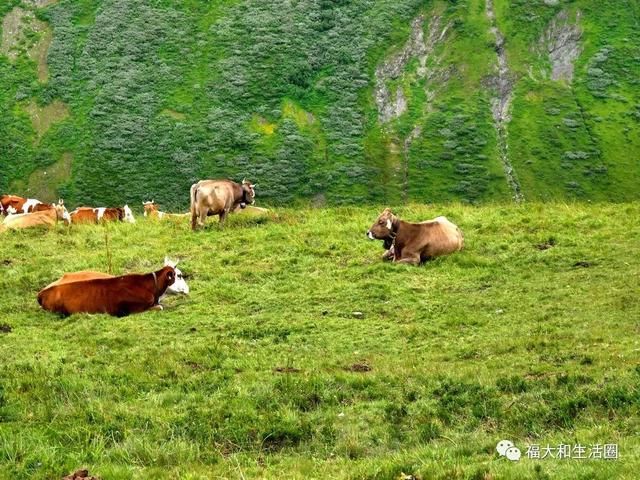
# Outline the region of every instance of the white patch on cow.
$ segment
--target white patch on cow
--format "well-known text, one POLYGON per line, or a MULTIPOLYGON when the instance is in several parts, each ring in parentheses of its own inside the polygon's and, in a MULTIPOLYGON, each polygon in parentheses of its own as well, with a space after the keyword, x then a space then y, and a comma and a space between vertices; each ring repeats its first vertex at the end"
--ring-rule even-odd
POLYGON ((43 203, 38 200, 34 199, 27 199, 22 208, 22 213, 28 213, 30 209, 34 207, 34 206, 43 203))
POLYGON ((175 278, 174 283, 167 288, 165 294, 183 294, 188 295, 190 291, 189 287, 184 279, 182 272, 176 266, 178 263, 178 261, 172 261, 169 257, 165 257, 164 261, 164 265, 168 266, 173 268, 175 272, 175 278))
POLYGON ((19 211, 12 206, 8 206, 6 210, 7 214, 12 215, 17 213, 19 211))
POLYGON ((166 212, 158 211, 158 218, 161 219, 164 217, 165 213, 166 212))
POLYGON ((123 206, 124 212, 124 221, 130 223, 135 223, 135 219, 131 210, 129 206, 127 205, 123 206))
POLYGON ((182 272, 178 268, 174 268, 175 272, 175 279, 173 284, 168 287, 166 293, 171 294, 183 294, 188 295, 190 291, 189 287, 184 279, 182 272))
POLYGON ((94 212, 96 212, 97 218, 98 221, 102 220, 103 217, 106 209, 105 207, 102 207, 94 209, 94 212))
POLYGON ((371 240, 375 240, 375 238, 370 230, 369 232, 368 230, 367 234, 368 238, 373 239, 371 240))
POLYGON ((392 228, 392 222, 389 218, 387 221, 387 227, 390 231, 392 228))
POLYGON ((64 207, 63 214, 63 220, 69 223, 71 223, 71 218, 69 213, 67 209, 65 208, 64 207))

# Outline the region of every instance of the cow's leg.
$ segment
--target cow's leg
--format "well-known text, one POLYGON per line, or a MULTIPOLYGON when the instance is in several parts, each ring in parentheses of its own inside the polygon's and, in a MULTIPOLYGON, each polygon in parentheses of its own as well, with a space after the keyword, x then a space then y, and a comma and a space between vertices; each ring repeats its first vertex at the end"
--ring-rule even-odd
POLYGON ((419 253, 416 253, 412 254, 403 254, 402 258, 398 260, 398 259, 397 255, 394 261, 398 263, 405 263, 413 265, 419 265, 420 263, 420 255, 419 253))
POLYGON ((163 306, 159 304, 153 306, 148 310, 155 311, 161 311, 163 310, 163 306))
POLYGON ((197 227, 198 214, 195 208, 193 208, 191 212, 191 226, 193 231, 195 231, 197 227))
POLYGON ((220 228, 223 228, 228 212, 228 210, 224 209, 226 210, 222 210, 219 214, 219 222, 220 228))
POLYGON ((207 217, 208 212, 208 208, 204 207, 205 208, 201 208, 199 213, 198 224, 199 226, 203 227, 207 217))
POLYGON ((393 261, 394 259, 394 253, 392 249, 390 249, 386 251, 385 252, 381 257, 383 261, 393 261))

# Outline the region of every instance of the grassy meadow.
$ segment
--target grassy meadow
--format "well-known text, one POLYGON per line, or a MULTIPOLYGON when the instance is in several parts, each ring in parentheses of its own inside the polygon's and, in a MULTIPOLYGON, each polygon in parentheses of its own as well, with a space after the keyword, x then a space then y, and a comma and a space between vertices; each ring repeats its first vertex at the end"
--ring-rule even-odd
POLYGON ((443 214, 463 228, 466 250, 417 268, 381 262, 382 245, 364 237, 381 208, 368 206, 321 209, 277 209, 265 217, 232 216, 223 231, 210 218, 206 229, 192 234, 187 223, 147 221, 138 215, 138 223, 8 232, 0 236, 0 479, 57 479, 84 466, 104 480, 244 478, 295 479, 634 479, 640 469, 640 263, 640 204, 555 204, 465 206, 460 204, 410 205, 397 210, 402 219, 419 221, 443 214), (165 254, 177 258, 191 288, 191 296, 167 298, 164 312, 150 312, 120 319, 99 315, 76 315, 63 319, 38 308, 36 292, 65 272, 88 269, 125 273, 158 270, 165 254), (619 460, 526 458, 526 444, 619 444, 619 460), (497 455, 495 445, 508 438, 522 450, 523 458, 515 463, 497 455))

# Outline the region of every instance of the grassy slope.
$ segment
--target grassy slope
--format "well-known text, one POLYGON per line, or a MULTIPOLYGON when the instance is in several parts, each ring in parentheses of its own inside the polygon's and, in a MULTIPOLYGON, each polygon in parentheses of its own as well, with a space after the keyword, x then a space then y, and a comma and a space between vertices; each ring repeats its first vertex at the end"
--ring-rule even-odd
MULTIPOLYGON (((67 154, 74 156, 70 179, 49 181, 70 204, 133 204, 151 197, 173 208, 185 208, 189 183, 200 177, 249 176, 260 185, 260 196, 282 203, 318 196, 335 203, 390 202, 402 198, 398 148, 416 125, 423 129, 409 150, 408 197, 415 201, 498 201, 510 197, 499 160, 490 110, 490 82, 496 59, 483 0, 378 0, 298 2, 245 0, 172 2, 160 0, 145 5, 127 0, 62 0, 35 13, 53 27, 54 37, 48 54, 49 80, 43 84, 36 81, 36 65, 23 54, 15 65, 0 57, 0 173, 0 190, 55 199, 43 173, 67 154), (407 42, 412 19, 422 12, 426 15, 425 30, 435 13, 450 27, 445 41, 434 52, 446 74, 430 82, 433 100, 427 102, 424 79, 416 75, 417 60, 410 61, 404 74, 390 83, 404 85, 409 111, 387 126, 379 125, 373 94, 375 68, 407 42), (38 142, 24 107, 30 100, 43 107, 58 98, 68 105, 72 116, 53 127, 38 142)), ((494 0, 498 25, 505 35, 509 66, 513 74, 515 96, 509 134, 511 159, 528 199, 573 198, 624 200, 638 198, 638 154, 640 147, 638 5, 628 0, 624 9, 613 1, 564 0, 553 6, 526 0, 494 0), (572 85, 543 80, 540 70, 549 67, 534 46, 551 18, 562 9, 582 12, 583 52, 576 65, 576 78, 572 85)), ((0 4, 0 16, 20 2, 13 0, 0 4)))
POLYGON ((191 297, 169 299, 165 311, 119 319, 81 314, 63 320, 40 310, 35 301, 37 290, 66 271, 107 268, 103 227, 5 233, 0 261, 0 318, 14 330, 0 337, 0 478, 57 478, 82 465, 104 478, 398 478, 401 471, 425 478, 556 478, 631 479, 637 476, 639 457, 640 372, 638 364, 639 266, 640 205, 632 204, 591 206, 575 204, 471 207, 452 204, 403 207, 398 214, 416 221, 444 213, 463 228, 466 250, 417 269, 380 262, 381 246, 363 236, 378 212, 372 207, 293 211, 284 209, 261 221, 233 217, 224 232, 213 226, 193 235, 186 224, 109 225, 115 273, 156 269, 165 253, 181 258, 192 289, 191 297), (620 461, 523 460, 516 464, 495 457, 495 443, 508 437, 521 446, 530 443, 620 443, 620 461), (363 374, 345 370, 355 363, 367 363, 372 370, 363 374), (552 240, 556 246, 543 251, 534 246, 552 240), (589 262, 589 268, 575 267, 576 262, 589 262))
POLYGON ((518 80, 510 140, 513 162, 527 196, 532 199, 546 199, 567 197, 619 200, 633 198, 638 188, 637 180, 626 173, 637 168, 633 153, 638 147, 637 124, 632 119, 639 100, 638 77, 640 73, 640 45, 637 41, 640 26, 637 4, 627 1, 622 9, 620 2, 598 2, 582 1, 560 2, 554 9, 539 2, 535 5, 523 0, 497 2, 502 9, 502 26, 508 39, 507 46, 510 64, 518 80), (582 52, 575 65, 575 77, 572 83, 548 80, 550 69, 547 59, 539 55, 539 40, 549 21, 562 9, 568 10, 573 23, 578 11, 583 34, 581 44, 582 52))

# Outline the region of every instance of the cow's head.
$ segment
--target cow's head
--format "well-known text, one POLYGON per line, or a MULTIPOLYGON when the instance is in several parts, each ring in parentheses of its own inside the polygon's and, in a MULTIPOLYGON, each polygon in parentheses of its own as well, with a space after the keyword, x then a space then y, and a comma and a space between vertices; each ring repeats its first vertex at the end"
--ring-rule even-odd
POLYGON ((176 274, 175 270, 172 266, 166 265, 159 271, 155 272, 156 276, 156 293, 159 298, 166 294, 168 290, 175 282, 176 278, 176 274))
POLYGON ((158 213, 158 208, 153 199, 152 201, 143 202, 144 212, 144 216, 153 216, 158 213))
POLYGON ((190 290, 187 284, 181 271, 177 267, 178 261, 173 261, 166 257, 165 256, 164 266, 168 266, 173 268, 175 272, 175 278, 174 283, 169 286, 165 293, 168 294, 183 294, 188 295, 190 290))
POLYGON ((247 204, 251 205, 255 203, 255 186, 249 181, 243 178, 242 184, 243 196, 242 200, 240 204, 241 208, 245 208, 247 204))
POLYGON ((378 217, 367 233, 368 237, 373 240, 377 239, 382 240, 386 240, 394 236, 396 231, 398 218, 391 212, 390 208, 386 208, 378 217))
POLYGON ((131 210, 128 206, 129 205, 125 205, 122 209, 123 213, 123 217, 122 220, 129 223, 135 223, 135 219, 131 210))
POLYGON ((53 205, 56 211, 57 219, 62 221, 67 225, 71 224, 71 219, 70 215, 68 211, 64 205, 64 203, 62 199, 60 199, 57 205, 53 205))

